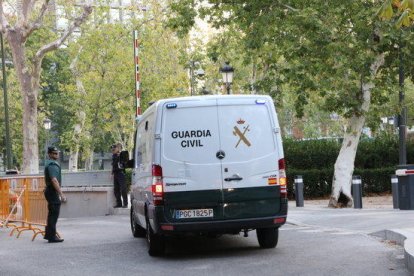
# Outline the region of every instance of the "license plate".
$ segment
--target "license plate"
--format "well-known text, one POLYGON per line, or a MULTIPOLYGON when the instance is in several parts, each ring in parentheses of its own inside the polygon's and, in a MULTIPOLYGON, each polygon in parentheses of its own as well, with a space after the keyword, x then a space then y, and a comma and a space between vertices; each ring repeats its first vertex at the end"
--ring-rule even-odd
POLYGON ((213 217, 213 209, 191 209, 189 210, 175 210, 175 218, 178 219, 196 218, 213 217))

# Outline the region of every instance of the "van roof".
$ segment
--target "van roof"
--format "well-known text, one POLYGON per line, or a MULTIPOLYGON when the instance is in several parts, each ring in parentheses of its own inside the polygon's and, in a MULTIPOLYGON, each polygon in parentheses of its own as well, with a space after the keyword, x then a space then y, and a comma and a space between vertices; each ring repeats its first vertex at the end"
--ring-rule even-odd
POLYGON ((238 99, 244 98, 247 99, 259 99, 257 98, 271 100, 273 99, 270 96, 266 95, 261 95, 251 94, 249 95, 212 95, 194 96, 190 96, 171 98, 161 99, 155 102, 147 108, 147 110, 140 116, 136 118, 136 119, 140 118, 150 111, 154 109, 158 110, 158 106, 162 106, 166 103, 176 102, 175 103, 186 101, 201 101, 215 99, 231 98, 238 99))
POLYGON ((226 98, 239 98, 237 99, 244 98, 256 98, 254 99, 261 98, 266 98, 271 99, 270 96, 266 95, 205 95, 201 96, 190 96, 182 97, 170 98, 158 100, 158 101, 153 104, 157 106, 162 105, 167 102, 172 102, 193 101, 202 101, 207 99, 209 100, 213 99, 226 98))

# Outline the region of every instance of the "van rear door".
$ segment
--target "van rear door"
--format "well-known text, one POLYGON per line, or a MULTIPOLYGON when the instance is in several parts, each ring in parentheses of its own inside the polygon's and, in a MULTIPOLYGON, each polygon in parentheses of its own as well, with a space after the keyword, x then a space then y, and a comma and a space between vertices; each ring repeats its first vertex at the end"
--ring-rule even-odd
POLYGON ((257 96, 258 97, 218 98, 218 113, 221 147, 225 156, 222 160, 223 202, 223 214, 225 219, 232 219, 262 217, 276 215, 280 210, 280 190, 276 183, 278 176, 278 159, 284 150, 278 148, 280 134, 275 131, 279 127, 277 121, 272 101, 269 97, 257 96))
POLYGON ((173 222, 184 221, 202 221, 223 218, 222 199, 221 162, 215 155, 220 148, 217 107, 217 102, 215 98, 201 100, 191 100, 165 103, 163 107, 162 122, 161 153, 161 165, 163 169, 164 185, 164 215, 167 221, 173 222))

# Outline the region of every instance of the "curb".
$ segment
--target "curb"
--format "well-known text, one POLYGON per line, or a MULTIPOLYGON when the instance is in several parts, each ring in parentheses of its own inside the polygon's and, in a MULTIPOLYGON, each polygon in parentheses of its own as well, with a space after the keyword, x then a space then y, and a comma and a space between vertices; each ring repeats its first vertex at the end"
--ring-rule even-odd
POLYGON ((389 230, 385 230, 369 234, 373 236, 379 237, 385 240, 390 240, 395 241, 399 245, 404 247, 404 255, 405 263, 407 268, 410 273, 414 273, 414 232, 401 229, 393 229, 389 230))
POLYGON ((129 215, 130 211, 130 210, 129 206, 128 208, 115 208, 111 207, 110 210, 111 208, 110 213, 110 215, 129 215))

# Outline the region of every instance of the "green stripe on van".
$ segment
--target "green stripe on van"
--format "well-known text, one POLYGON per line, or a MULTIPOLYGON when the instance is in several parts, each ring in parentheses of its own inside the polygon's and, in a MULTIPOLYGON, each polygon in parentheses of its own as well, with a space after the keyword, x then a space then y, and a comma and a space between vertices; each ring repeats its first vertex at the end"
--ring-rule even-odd
POLYGON ((262 217, 278 215, 280 211, 280 194, 278 186, 266 186, 264 187, 255 187, 231 189, 217 190, 190 191, 182 192, 172 192, 164 194, 165 212, 167 219, 176 221, 173 216, 175 210, 186 209, 198 209, 213 208, 214 212, 214 218, 200 218, 185 220, 186 221, 236 219, 262 217))
POLYGON ((223 192, 224 203, 223 208, 223 214, 225 219, 235 219, 259 217, 263 217, 277 215, 280 211, 280 191, 279 186, 266 186, 262 187, 256 187, 232 189, 224 189, 223 192))

